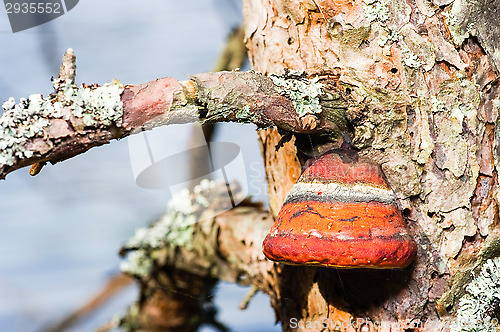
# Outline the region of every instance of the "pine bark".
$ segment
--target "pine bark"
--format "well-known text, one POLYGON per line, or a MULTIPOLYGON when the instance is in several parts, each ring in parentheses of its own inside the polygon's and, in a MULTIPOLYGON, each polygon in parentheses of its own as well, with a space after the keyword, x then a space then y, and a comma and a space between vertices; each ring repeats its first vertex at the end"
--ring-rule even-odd
MULTIPOLYGON (((427 1, 423 0, 364 2, 360 0, 342 1, 321 1, 244 0, 244 8, 246 44, 253 69, 263 73, 280 73, 287 69, 304 71, 310 76, 327 77, 340 93, 351 97, 346 114, 353 127, 352 142, 361 154, 381 164, 388 181, 395 192, 411 233, 419 248, 416 262, 409 269, 388 271, 344 270, 276 265, 277 275, 273 302, 284 331, 303 330, 296 323, 349 322, 339 330, 353 331, 364 323, 393 323, 400 327, 416 327, 423 331, 447 330, 470 274, 487 259, 497 255, 498 201, 498 151, 500 135, 497 124, 500 90, 498 81, 499 49, 498 35, 489 30, 498 31, 498 2, 427 1)), ((297 155, 302 151, 292 144, 275 152, 274 146, 281 136, 276 131, 261 132, 272 213, 276 213, 297 176, 288 176, 284 170, 301 168, 297 155)))

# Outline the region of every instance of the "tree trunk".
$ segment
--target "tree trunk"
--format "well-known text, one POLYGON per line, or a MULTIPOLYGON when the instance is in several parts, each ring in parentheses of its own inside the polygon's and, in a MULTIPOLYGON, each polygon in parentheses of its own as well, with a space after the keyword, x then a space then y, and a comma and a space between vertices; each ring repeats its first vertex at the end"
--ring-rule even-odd
MULTIPOLYGON (((273 303, 284 330, 307 330, 308 325, 314 330, 338 328, 343 331, 359 330, 364 325, 394 323, 392 331, 414 326, 428 331, 447 330, 464 288, 487 259, 497 256, 498 195, 497 160, 500 132, 496 124, 500 105, 497 69, 500 63, 498 37, 498 2, 466 4, 460 1, 428 1, 424 0, 365 2, 359 0, 343 1, 322 1, 244 0, 244 8, 246 44, 253 69, 266 74, 281 73, 286 69, 305 71, 309 77, 318 76, 332 81, 340 95, 349 96, 351 102, 345 114, 353 126, 352 143, 365 156, 380 163, 388 181, 395 192, 413 238, 418 244, 418 258, 410 268, 402 270, 347 270, 275 265, 279 272, 273 303)), ((274 131, 261 132, 272 213, 276 214, 298 174, 287 174, 284 170, 301 169, 294 143, 274 151, 280 135, 274 131)), ((387 325, 381 325, 380 330, 389 330, 387 325)))

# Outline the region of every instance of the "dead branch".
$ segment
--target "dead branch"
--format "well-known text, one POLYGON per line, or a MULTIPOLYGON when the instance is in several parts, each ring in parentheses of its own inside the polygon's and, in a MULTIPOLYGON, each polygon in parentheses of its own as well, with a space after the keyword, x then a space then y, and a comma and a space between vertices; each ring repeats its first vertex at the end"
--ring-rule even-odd
POLYGON ((55 92, 44 98, 40 95, 32 95, 16 104, 13 98, 3 104, 5 112, 0 119, 0 179, 4 179, 9 172, 36 163, 50 162, 55 163, 82 153, 91 148, 145 130, 164 125, 199 121, 203 123, 229 122, 254 123, 260 128, 275 127, 298 133, 331 133, 347 127, 343 113, 347 105, 343 98, 321 82, 327 82, 328 77, 309 79, 299 73, 268 77, 255 72, 221 72, 192 75, 188 81, 179 81, 173 78, 162 78, 144 84, 123 86, 119 81, 101 87, 96 85, 77 87, 73 84, 75 78, 67 77, 63 71, 75 71, 75 57, 68 51, 58 79, 54 81, 55 92))
POLYGON ((145 229, 138 230, 135 236, 124 245, 121 255, 128 254, 127 259, 121 267, 124 272, 134 276, 141 282, 141 294, 138 301, 121 322, 121 327, 128 331, 151 331, 155 330, 170 331, 190 331, 194 320, 197 326, 205 315, 200 304, 207 300, 208 293, 218 280, 253 286, 251 291, 259 290, 271 295, 272 305, 277 308, 275 289, 277 274, 274 263, 266 259, 261 250, 262 240, 273 222, 272 216, 259 205, 244 201, 235 208, 228 210, 222 194, 228 190, 225 183, 206 182, 199 185, 191 192, 175 196, 169 205, 169 212, 145 229), (199 203, 210 197, 208 205, 199 203))

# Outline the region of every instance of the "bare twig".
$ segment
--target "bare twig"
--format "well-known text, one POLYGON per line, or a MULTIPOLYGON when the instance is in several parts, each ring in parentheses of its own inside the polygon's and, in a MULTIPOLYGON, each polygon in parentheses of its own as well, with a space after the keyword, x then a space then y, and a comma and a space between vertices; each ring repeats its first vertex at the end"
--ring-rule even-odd
POLYGON ((250 288, 250 289, 242 300, 239 305, 239 309, 242 310, 248 309, 247 308, 248 306, 253 297, 258 293, 259 289, 257 286, 253 285, 250 288))

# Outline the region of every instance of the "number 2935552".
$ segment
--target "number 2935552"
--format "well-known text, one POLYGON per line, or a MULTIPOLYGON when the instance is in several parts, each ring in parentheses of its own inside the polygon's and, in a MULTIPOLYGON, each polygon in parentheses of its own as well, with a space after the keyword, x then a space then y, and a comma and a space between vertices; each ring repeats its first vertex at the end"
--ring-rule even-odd
POLYGON ((60 2, 42 2, 44 3, 36 2, 23 2, 21 3, 17 2, 13 3, 7 2, 6 1, 5 6, 7 14, 61 14, 63 10, 60 2))

